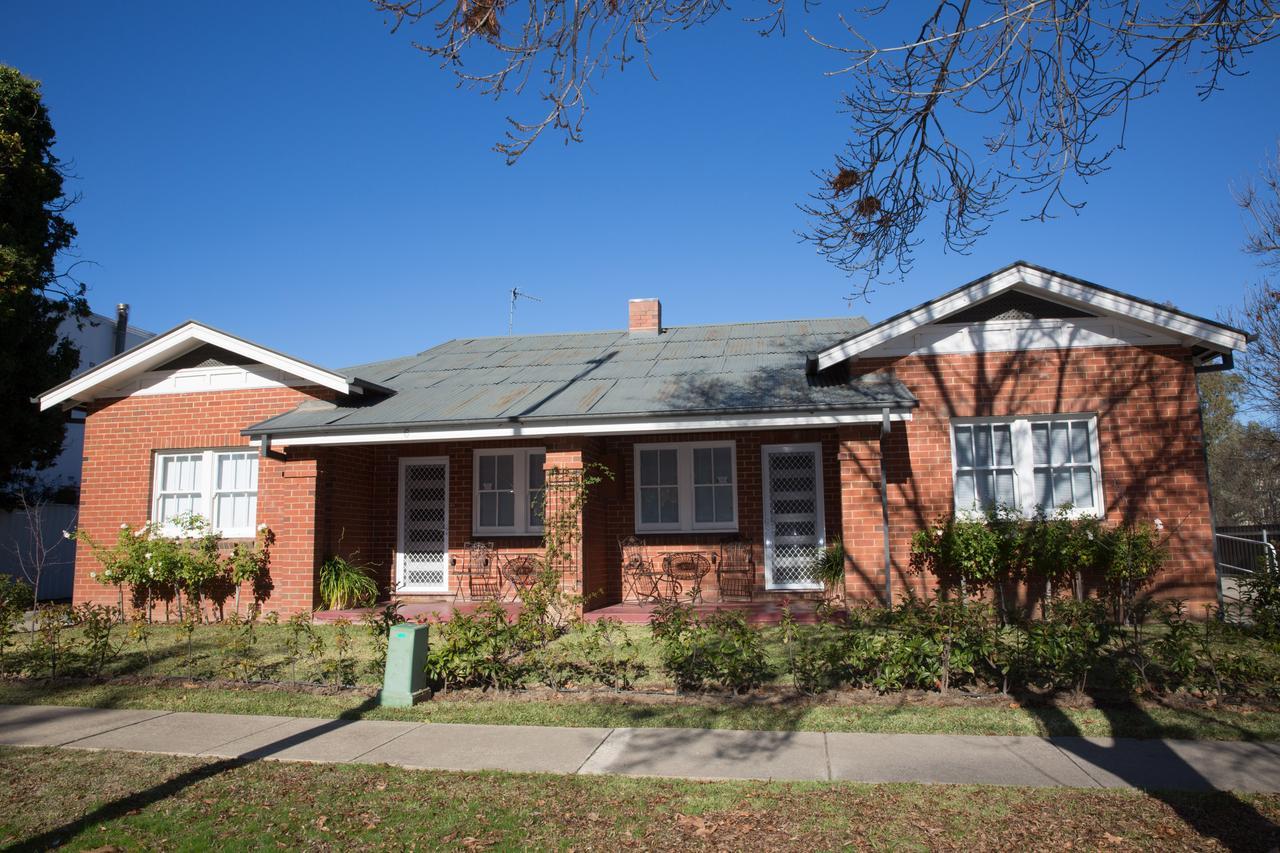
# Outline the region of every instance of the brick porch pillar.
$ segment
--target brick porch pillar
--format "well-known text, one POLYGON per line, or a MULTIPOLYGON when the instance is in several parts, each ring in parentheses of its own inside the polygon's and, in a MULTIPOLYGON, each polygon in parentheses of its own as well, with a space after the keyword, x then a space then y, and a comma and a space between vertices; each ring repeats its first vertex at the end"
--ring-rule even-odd
MULTIPOLYGON (((879 441, 880 425, 842 427, 840 431, 838 457, 840 472, 842 537, 846 555, 845 580, 847 593, 851 601, 873 600, 883 602, 885 589, 883 524, 880 483, 881 454, 879 441)), ((894 595, 900 593, 895 584, 894 595)))
MULTIPOLYGON (((604 528, 604 506, 600 503, 604 489, 598 486, 589 490, 576 518, 580 533, 579 539, 573 550, 573 560, 579 574, 581 592, 585 598, 584 609, 591 610, 620 600, 621 586, 618 571, 610 572, 606 563, 604 528)), ((579 475, 588 466, 599 462, 602 451, 597 439, 578 439, 573 447, 548 448, 544 468, 548 473, 548 486, 552 484, 552 470, 558 468, 579 475)), ((572 494, 548 488, 546 502, 546 515, 548 519, 562 510, 564 503, 572 500, 572 494)))
POLYGON ((271 555, 270 573, 274 586, 271 596, 264 605, 264 611, 276 611, 285 616, 301 611, 310 611, 318 606, 318 562, 317 483, 319 471, 319 461, 302 448, 288 450, 285 460, 268 457, 259 458, 258 521, 266 524, 274 531, 276 538, 271 555))

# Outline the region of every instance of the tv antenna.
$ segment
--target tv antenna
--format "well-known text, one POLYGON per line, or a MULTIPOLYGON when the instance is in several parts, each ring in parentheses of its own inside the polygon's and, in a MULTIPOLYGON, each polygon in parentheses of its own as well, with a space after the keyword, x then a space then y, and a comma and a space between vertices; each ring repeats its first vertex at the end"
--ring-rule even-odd
POLYGON ((509 312, 508 335, 513 334, 514 318, 518 299, 525 299, 537 302, 542 302, 540 298, 519 290, 516 286, 509 291, 510 297, 509 312))

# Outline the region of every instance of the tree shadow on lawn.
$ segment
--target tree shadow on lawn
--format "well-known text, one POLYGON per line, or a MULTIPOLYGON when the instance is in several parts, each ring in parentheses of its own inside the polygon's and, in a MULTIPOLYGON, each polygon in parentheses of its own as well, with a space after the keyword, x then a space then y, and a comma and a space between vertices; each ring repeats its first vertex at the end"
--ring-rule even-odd
POLYGON ((344 712, 337 718, 293 735, 287 736, 239 756, 216 761, 185 772, 155 786, 100 805, 81 817, 60 826, 19 842, 9 849, 17 851, 40 851, 59 846, 73 839, 82 832, 99 824, 115 820, 176 795, 190 787, 224 773, 270 757, 320 736, 337 731, 363 718, 365 714, 377 706, 377 698, 371 698, 358 707, 344 712))
MULTIPOLYGON (((1212 838, 1231 850, 1276 850, 1280 845, 1280 827, 1231 791, 1217 789, 1213 782, 1162 739, 1171 733, 1131 697, 1090 694, 1098 710, 1106 717, 1113 730, 1134 730, 1136 720, 1153 733, 1152 739, 1125 739, 1121 741, 1086 738, 1074 721, 1055 704, 1023 701, 1022 706, 1038 719, 1050 736, 1050 742, 1101 785, 1111 787, 1124 783, 1168 805, 1189 828, 1204 838, 1212 838)), ((1215 745, 1224 752, 1235 748, 1234 742, 1222 741, 1215 745)), ((1238 772, 1249 770, 1239 758, 1232 769, 1238 772)))

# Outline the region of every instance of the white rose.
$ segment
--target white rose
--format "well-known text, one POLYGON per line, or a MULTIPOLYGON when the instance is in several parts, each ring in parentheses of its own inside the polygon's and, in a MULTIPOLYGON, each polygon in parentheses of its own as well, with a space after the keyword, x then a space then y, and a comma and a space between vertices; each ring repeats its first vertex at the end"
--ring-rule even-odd
POLYGON ((64 529, 62 531, 62 535, 64 539, 72 539, 72 534, 68 531, 64 529))
POLYGON ((123 521, 120 525, 120 529, 124 530, 128 528, 128 524, 124 522, 123 521))
POLYGON ((97 577, 97 573, 93 571, 92 570, 89 574, 89 575, 91 579, 95 579, 97 577))
POLYGON ((1162 532, 1164 529, 1164 524, 1160 518, 1156 518, 1154 522, 1155 529, 1159 532, 1162 532))

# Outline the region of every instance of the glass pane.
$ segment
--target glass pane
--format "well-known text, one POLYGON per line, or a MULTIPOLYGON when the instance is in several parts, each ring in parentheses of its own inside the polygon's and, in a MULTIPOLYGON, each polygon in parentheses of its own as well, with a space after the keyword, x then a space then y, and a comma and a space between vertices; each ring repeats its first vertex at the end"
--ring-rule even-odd
POLYGON ((529 522, 531 527, 541 527, 544 523, 544 492, 540 489, 530 491, 529 504, 529 522))
POLYGON ((715 521, 715 496, 714 487, 708 486, 696 486, 694 490, 694 499, 695 521, 699 523, 709 523, 715 521))
POLYGON ((1049 424, 1041 422, 1031 424, 1033 444, 1033 464, 1045 466, 1050 465, 1049 452, 1049 424))
MULTIPOLYGON (((497 492, 498 527, 512 527, 515 523, 514 517, 515 501, 514 493, 510 492, 497 492)), ((510 457, 506 458, 510 461, 510 457)))
POLYGON ((712 448, 695 448, 693 452, 694 472, 694 484, 709 484, 714 482, 715 470, 715 462, 712 448))
POLYGON ((968 508, 973 506, 975 501, 974 474, 970 472, 957 473, 956 482, 956 503, 959 508, 968 508))
POLYGON ((957 461, 957 466, 963 468, 974 467, 972 437, 973 428, 969 426, 957 426, 955 430, 955 437, 957 461))
POLYGON ((643 486, 658 485, 658 456, 659 452, 655 450, 641 450, 639 456, 640 461, 639 482, 643 486))
POLYGON ((1077 421, 1070 424, 1072 461, 1078 463, 1086 463, 1091 461, 1091 455, 1087 421, 1077 421))
POLYGON ((541 453, 531 453, 528 457, 528 482, 530 490, 540 489, 544 487, 545 481, 545 454, 541 453))
POLYGON ((489 490, 494 488, 495 476, 495 456, 484 455, 479 458, 479 487, 484 490, 489 490))
POLYGON ((1011 467, 1013 463, 1010 425, 1006 424, 992 426, 995 466, 1002 467, 1011 467))
POLYGON ((722 484, 733 482, 732 459, 732 453, 730 448, 726 447, 714 448, 714 458, 715 482, 722 484))
POLYGON ((496 488, 502 490, 510 490, 514 488, 514 459, 513 455, 503 455, 494 457, 496 467, 495 472, 496 488))
POLYGON ((716 501, 716 511, 715 522, 731 523, 734 521, 733 504, 733 485, 715 486, 716 501))
POLYGON ((1071 473, 1070 469, 1055 469, 1053 472, 1053 487, 1055 506, 1060 506, 1065 503, 1071 503, 1072 498, 1071 491, 1071 473))
POLYGON ((493 492, 484 492, 480 494, 480 526, 485 527, 492 527, 497 525, 497 494, 493 492))
MULTIPOLYGON (((1052 488, 1052 481, 1046 469, 1037 469, 1034 474, 1034 486, 1036 505, 1050 511, 1054 508, 1052 488)), ((1044 434, 1047 436, 1047 429, 1044 434)))
POLYGON ((995 506, 996 500, 996 492, 995 473, 991 471, 978 471, 978 505, 985 509, 988 507, 995 506))
POLYGON ((674 487, 664 487, 659 490, 660 494, 660 521, 665 524, 679 524, 679 512, 678 489, 674 487))
POLYGON ((975 453, 975 460, 974 464, 978 467, 991 467, 991 434, 989 426, 981 425, 976 427, 974 431, 975 453))
POLYGON ((1092 471, 1086 468, 1077 468, 1073 473, 1074 498, 1075 506, 1083 508, 1090 508, 1094 506, 1092 482, 1092 471))
POLYGON ((1018 503, 1014 488, 1014 476, 1012 471, 998 471, 996 474, 996 502, 1001 505, 1006 505, 1014 508, 1018 503))
POLYGON ((645 524, 659 524, 659 501, 658 490, 653 488, 642 488, 640 494, 640 512, 641 522, 645 524))
POLYGON ((1069 448, 1068 425, 1064 422, 1052 423, 1051 444, 1051 465, 1060 465, 1069 462, 1069 448))
POLYGON ((665 486, 673 486, 678 484, 677 451, 673 449, 659 450, 659 482, 665 486))

